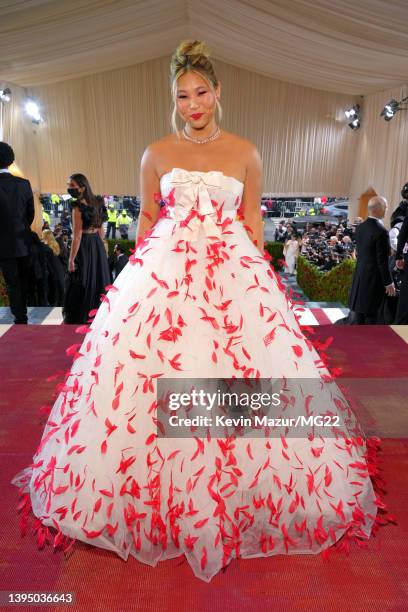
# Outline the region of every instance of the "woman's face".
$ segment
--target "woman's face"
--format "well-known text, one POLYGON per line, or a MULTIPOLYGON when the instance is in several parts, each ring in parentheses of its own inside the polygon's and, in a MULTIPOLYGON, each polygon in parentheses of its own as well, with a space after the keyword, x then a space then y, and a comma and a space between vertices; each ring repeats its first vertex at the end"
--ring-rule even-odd
POLYGON ((85 190, 85 188, 84 187, 80 187, 78 183, 70 177, 67 182, 67 189, 78 189, 81 194, 83 194, 85 190))
POLYGON ((188 71, 177 80, 176 98, 177 110, 182 120, 195 129, 200 129, 205 127, 213 120, 216 109, 216 101, 220 91, 220 86, 218 85, 214 93, 204 78, 196 72, 192 71, 188 71))

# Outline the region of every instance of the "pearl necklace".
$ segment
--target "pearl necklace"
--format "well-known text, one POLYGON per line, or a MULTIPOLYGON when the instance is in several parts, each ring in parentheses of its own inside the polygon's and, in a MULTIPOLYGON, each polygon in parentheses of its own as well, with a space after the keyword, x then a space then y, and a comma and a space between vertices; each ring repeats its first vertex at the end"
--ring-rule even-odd
POLYGON ((219 127, 219 125, 213 135, 204 139, 203 140, 194 138, 190 136, 186 133, 186 129, 184 126, 183 131, 183 136, 188 140, 194 143, 199 144, 204 144, 210 142, 214 140, 220 135, 221 131, 219 127))

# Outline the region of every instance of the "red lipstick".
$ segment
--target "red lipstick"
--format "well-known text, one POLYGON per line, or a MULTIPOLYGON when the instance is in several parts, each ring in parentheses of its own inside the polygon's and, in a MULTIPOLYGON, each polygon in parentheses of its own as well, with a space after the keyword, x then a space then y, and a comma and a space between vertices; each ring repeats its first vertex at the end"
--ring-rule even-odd
POLYGON ((195 120, 196 120, 202 117, 203 113, 194 113, 196 114, 192 114, 191 117, 195 120))

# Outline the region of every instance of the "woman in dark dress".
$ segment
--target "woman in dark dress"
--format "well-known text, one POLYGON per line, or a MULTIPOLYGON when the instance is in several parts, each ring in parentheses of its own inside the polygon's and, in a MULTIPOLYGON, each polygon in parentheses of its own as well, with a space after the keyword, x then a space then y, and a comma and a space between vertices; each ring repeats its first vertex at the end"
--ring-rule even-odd
POLYGON ((68 193, 75 199, 72 203, 72 224, 73 232, 63 309, 64 323, 86 323, 89 318, 89 311, 99 308, 101 296, 105 291, 105 287, 110 284, 110 275, 106 251, 103 242, 104 233, 102 225, 107 218, 107 214, 103 199, 94 195, 87 179, 83 174, 73 174, 68 181, 68 193))

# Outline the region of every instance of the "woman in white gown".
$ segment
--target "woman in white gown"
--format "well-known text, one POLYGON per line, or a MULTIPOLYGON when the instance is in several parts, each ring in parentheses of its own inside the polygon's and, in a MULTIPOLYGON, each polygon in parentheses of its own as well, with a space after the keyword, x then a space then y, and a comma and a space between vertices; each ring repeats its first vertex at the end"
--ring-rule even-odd
POLYGON ((285 260, 286 266, 286 270, 290 275, 294 274, 295 270, 296 263, 299 255, 299 243, 296 237, 292 234, 286 242, 284 246, 283 252, 285 260))
MULTIPOLYGON (((136 251, 103 300, 81 346, 76 346, 73 366, 52 409, 33 462, 12 480, 20 488, 23 523, 34 513, 34 526, 40 546, 50 540, 66 550, 78 539, 113 551, 126 560, 130 554, 149 565, 184 553, 196 576, 207 581, 232 559, 283 554, 317 554, 340 540, 347 548, 351 539, 367 540, 376 524, 376 496, 370 476, 373 464, 352 413, 334 384, 321 392, 328 413, 342 417, 338 437, 271 436, 266 429, 262 437, 193 437, 175 438, 159 436, 156 387, 158 378, 215 378, 226 377, 323 380, 329 376, 311 342, 303 336, 280 281, 263 252, 261 214, 261 162, 256 148, 249 142, 218 128, 216 118, 221 88, 202 43, 182 43, 172 58, 171 71, 175 110, 184 123, 184 129, 150 145, 143 156, 141 168, 142 209, 136 251)), ((310 410, 314 399, 309 395, 302 400, 310 410)))

